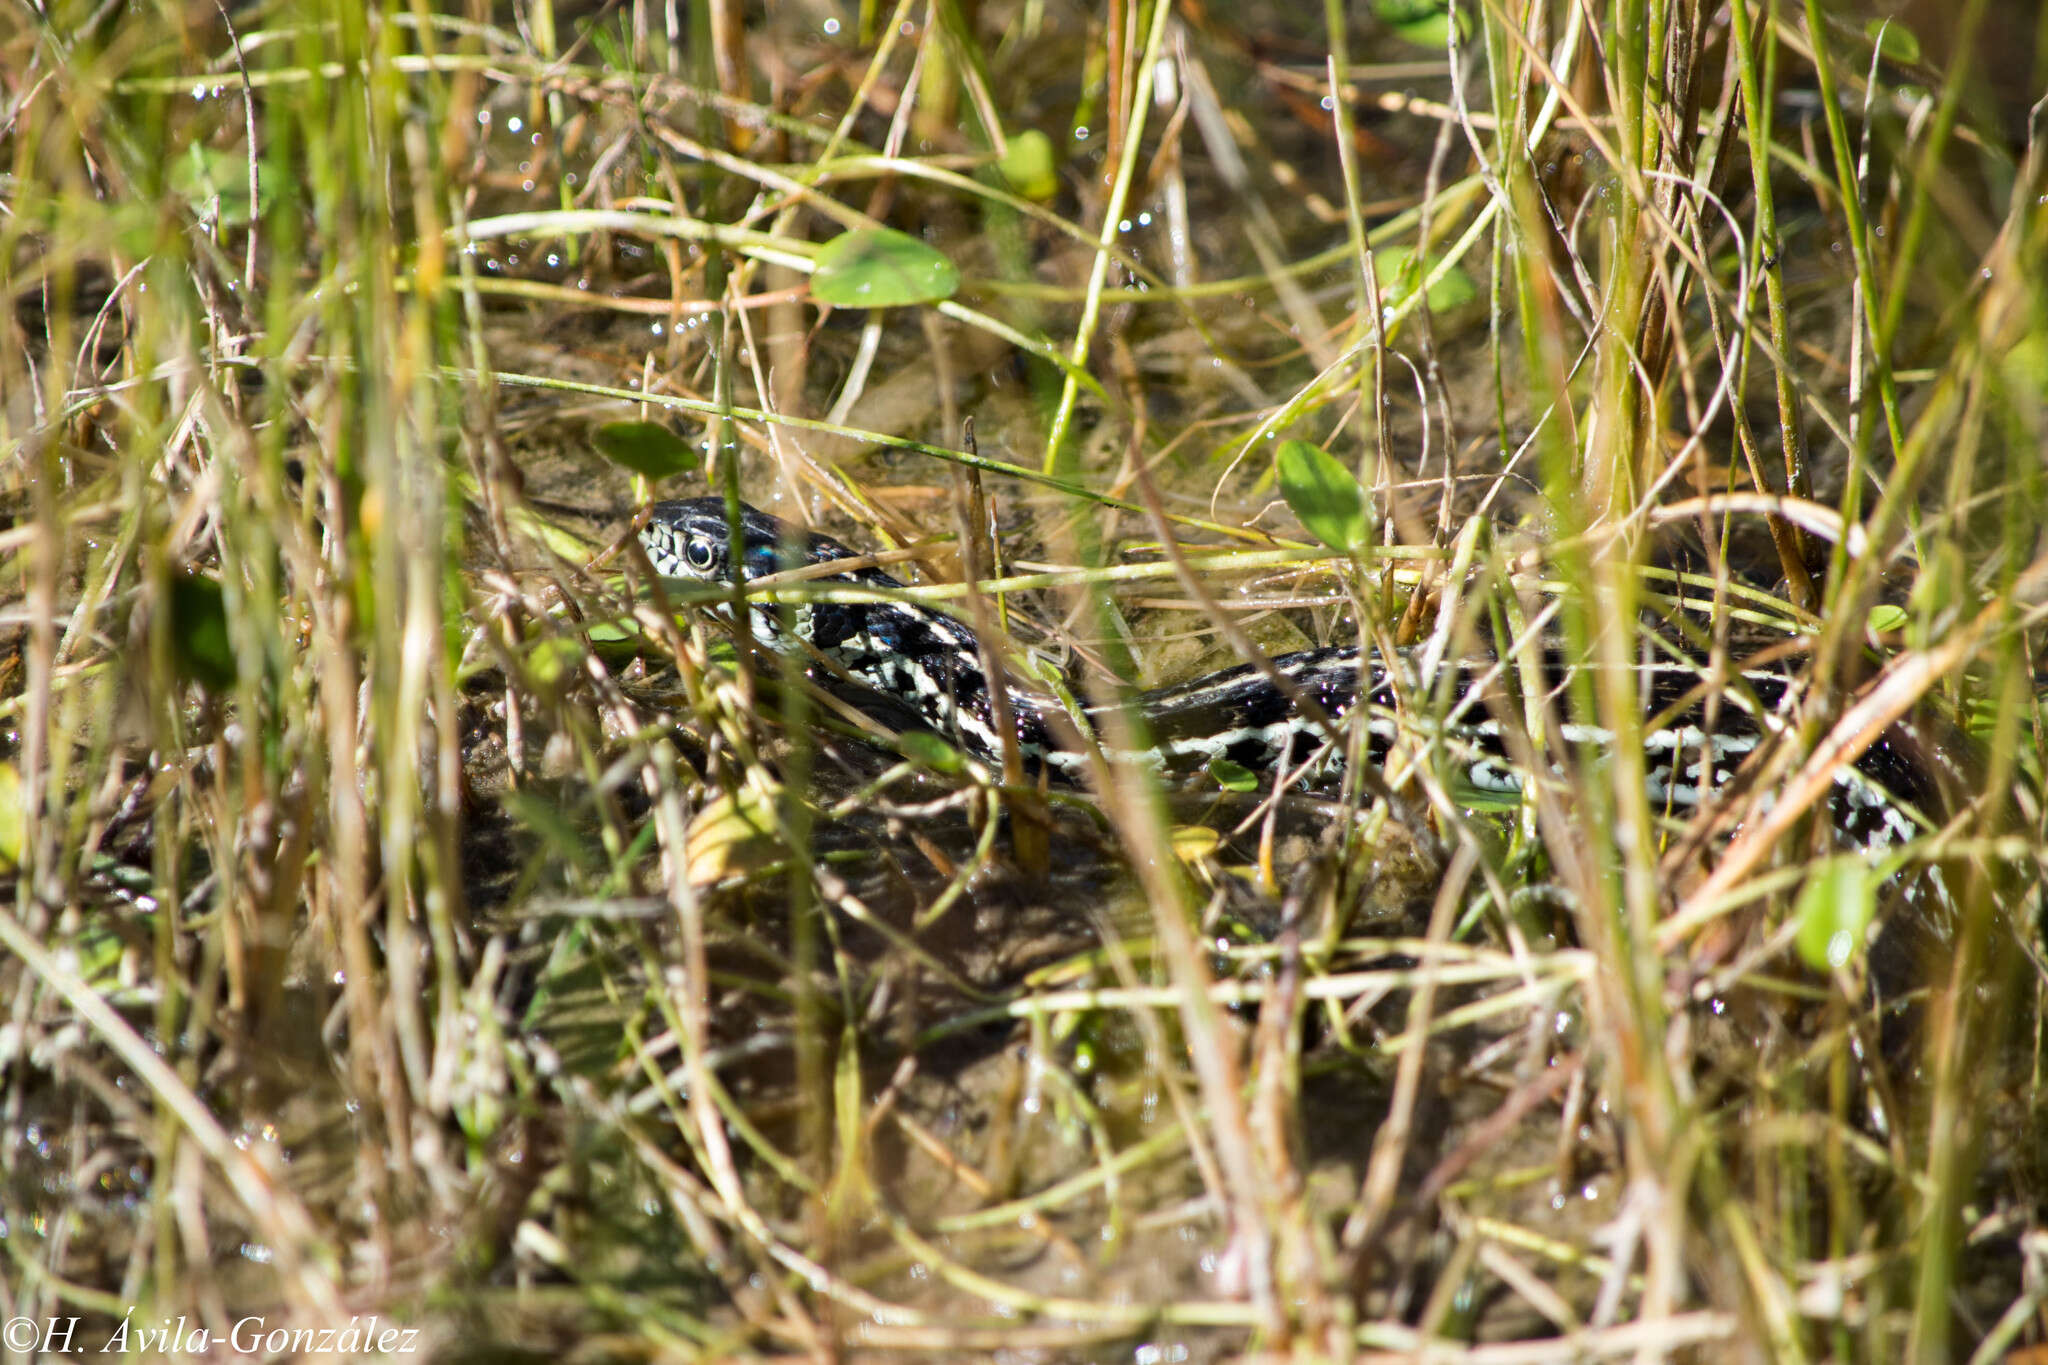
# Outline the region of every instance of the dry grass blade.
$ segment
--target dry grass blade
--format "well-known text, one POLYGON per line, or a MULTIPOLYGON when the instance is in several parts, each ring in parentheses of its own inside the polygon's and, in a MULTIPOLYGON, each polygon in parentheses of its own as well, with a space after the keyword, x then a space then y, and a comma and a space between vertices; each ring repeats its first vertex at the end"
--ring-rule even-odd
POLYGON ((1547 0, 1430 4, 555 4, 1 1, 0 439, 0 1305, 5 1351, 434 1356, 1467 1360, 1983 1360, 2045 1351, 2041 903, 2048 410, 2048 58, 2025 8, 1547 0), (851 553, 739 583, 669 579, 650 502, 710 495, 747 503, 851 553), (985 676, 1006 676, 988 743, 944 719, 985 676), (1300 734, 1349 762, 1273 775, 1272 736, 1300 734), (1369 706, 1302 657, 1393 667, 1369 706))

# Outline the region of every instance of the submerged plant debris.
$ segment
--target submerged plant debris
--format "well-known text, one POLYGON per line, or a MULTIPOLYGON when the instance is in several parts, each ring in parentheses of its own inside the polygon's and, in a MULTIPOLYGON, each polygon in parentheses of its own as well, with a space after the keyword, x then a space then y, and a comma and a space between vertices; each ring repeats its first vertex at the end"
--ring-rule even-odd
MULTIPOLYGON (((2048 1358, 2048 1203, 2038 891, 2048 383, 2048 29, 2024 6, 1146 3, 249 4, 0 0, 0 458, 0 1350, 177 1356, 682 1359, 1975 1360, 2048 1358), (1389 762, 1326 788, 1282 790, 1226 756, 1176 784, 1106 765, 1073 786, 990 770, 903 703, 775 660, 722 626, 731 591, 655 577, 633 534, 649 501, 722 493, 843 541, 1078 707, 1325 643, 1497 660, 1511 783, 1432 739, 1453 698, 1415 696, 1389 762), (1671 718, 1644 712, 1631 665, 1696 659, 1708 716, 1770 668, 1801 680, 1751 762, 1696 772, 1697 807, 1645 787, 1642 757, 1671 718), (1835 766, 1910 731, 1958 776, 1888 850, 1835 842, 1826 812, 1835 766), (1604 663, 1541 702, 1543 643, 1604 663)), ((793 582, 757 611, 807 612, 836 585, 793 582)))

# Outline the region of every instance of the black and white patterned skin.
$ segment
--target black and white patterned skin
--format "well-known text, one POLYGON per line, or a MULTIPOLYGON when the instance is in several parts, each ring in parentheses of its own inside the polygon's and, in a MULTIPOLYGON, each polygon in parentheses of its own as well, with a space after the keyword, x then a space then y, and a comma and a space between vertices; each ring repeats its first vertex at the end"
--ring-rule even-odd
MULTIPOLYGON (((785 607, 756 600, 748 606, 750 632, 761 645, 811 666, 820 656, 860 682, 913 709, 925 722, 979 759, 1000 766, 1002 748, 975 634, 965 625, 944 613, 901 602, 801 602, 785 607)), ((744 504, 740 507, 740 569, 732 569, 733 546, 723 498, 707 498, 656 503, 640 538, 654 569, 665 577, 723 583, 751 582, 766 575, 858 556, 835 540, 798 529, 744 504)), ((1072 745, 1053 738, 1059 728, 1073 729, 1055 698, 1011 683, 1007 695, 1022 754, 1030 764, 1080 759, 1072 745)), ((833 575, 823 581, 889 591, 905 585, 872 566, 833 575)))
MULTIPOLYGON (((993 768, 1004 761, 980 649, 970 628, 938 610, 902 601, 775 605, 757 600, 747 608, 751 633, 763 646, 812 667, 822 659, 917 712, 926 723, 993 768)), ((1513 762, 1500 714, 1522 714, 1487 704, 1505 697, 1502 667, 1491 658, 1444 660, 1431 677, 1421 676, 1421 651, 1401 650, 1391 658, 1347 646, 1277 655, 1271 665, 1334 721, 1362 712, 1368 763, 1384 765, 1397 742, 1437 742, 1459 776, 1477 790, 1519 794, 1527 774, 1513 762)), ((1135 698, 1150 747, 1136 752, 1104 749, 1111 762, 1142 763, 1165 775, 1195 774, 1221 758, 1268 779, 1292 771, 1310 788, 1325 788, 1341 772, 1343 748, 1261 669, 1246 664, 1135 698)), ((1743 671, 1718 690, 1710 711, 1700 667, 1677 660, 1634 667, 1643 704, 1646 793, 1659 810, 1681 818, 1732 785, 1754 752, 1786 729, 1791 676, 1768 668, 1743 671)), ((837 540, 800 530, 742 504, 736 572, 724 501, 711 497, 656 503, 640 538, 657 573, 673 579, 746 584, 774 572, 858 557, 837 540)), ((1926 816, 1965 788, 1952 751, 1909 722, 1900 722, 1834 776, 1831 821, 1843 841, 1881 852, 1927 831, 1926 816)), ((1078 782, 1087 763, 1081 742, 1104 734, 1099 708, 1068 715, 1054 697, 1011 680, 1006 695, 1026 768, 1078 782)), ((1556 728, 1563 743, 1594 755, 1614 742, 1604 728, 1566 723, 1556 728)), ((822 581, 885 590, 904 585, 870 566, 827 576, 822 581)), ((1569 674, 1560 654, 1545 653, 1546 685, 1560 694, 1569 674)), ((1569 711, 1553 694, 1550 715, 1569 711)))

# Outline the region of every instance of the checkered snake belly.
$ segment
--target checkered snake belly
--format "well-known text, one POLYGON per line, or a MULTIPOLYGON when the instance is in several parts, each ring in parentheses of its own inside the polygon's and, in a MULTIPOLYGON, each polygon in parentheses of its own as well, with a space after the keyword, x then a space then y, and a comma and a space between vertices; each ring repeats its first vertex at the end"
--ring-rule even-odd
MULTIPOLYGON (((1112 762, 1145 764, 1163 775, 1249 772, 1268 782, 1288 776, 1313 788, 1329 786, 1353 740, 1338 723, 1363 725, 1364 761, 1383 767, 1400 746, 1431 743, 1468 791, 1519 793, 1531 765, 1512 760, 1516 732, 1502 721, 1509 669, 1492 657, 1426 661, 1426 651, 1331 647, 1275 656, 1268 667, 1246 664, 1135 697, 1136 728, 1114 724, 1107 707, 1066 707, 1051 693, 1007 678, 993 690, 981 644, 969 626, 938 610, 898 600, 773 603, 756 599, 743 607, 753 639, 801 668, 843 676, 903 704, 973 757, 1000 771, 1006 748, 997 727, 1003 712, 1027 771, 1079 782, 1096 747, 1112 762), (1136 732, 1143 745, 1115 741, 1136 732)), ((1632 666, 1642 703, 1645 789, 1653 807, 1680 818, 1737 787, 1759 751, 1787 728, 1796 678, 1777 668, 1741 669, 1713 687, 1698 663, 1673 659, 1632 666)), ((834 539, 796 529, 743 503, 731 525, 723 498, 656 502, 639 536, 653 569, 667 579, 743 586, 771 574, 811 568, 810 582, 886 592, 903 584, 873 566, 826 574, 812 567, 860 557, 834 539)), ((1937 740, 1912 721, 1900 721, 1835 772, 1827 810, 1841 842, 1882 850, 1924 833, 1948 794, 1966 789, 1951 737, 1937 740)), ((1552 728, 1552 738, 1590 757, 1616 741, 1603 727, 1565 723, 1552 728)), ((1555 649, 1545 651, 1541 671, 1555 702, 1572 672, 1555 649)))

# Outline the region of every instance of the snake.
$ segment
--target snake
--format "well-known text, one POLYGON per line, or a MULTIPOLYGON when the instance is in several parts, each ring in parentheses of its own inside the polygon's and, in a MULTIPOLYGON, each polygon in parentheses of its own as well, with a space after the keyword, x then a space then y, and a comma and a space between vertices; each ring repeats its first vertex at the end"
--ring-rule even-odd
MULTIPOLYGON (((1212 775, 1327 790, 1355 755, 1380 768, 1402 746, 1433 745, 1464 791, 1508 798, 1522 795, 1531 766, 1516 760, 1517 710, 1503 704, 1513 671, 1496 655, 1458 656, 1422 647, 1329 646, 1273 656, 1109 703, 1071 704, 1079 690, 1062 677, 1048 687, 1005 666, 968 623, 902 595, 905 585, 839 540, 794 526, 749 505, 711 496, 653 503, 638 536, 650 566, 664 581, 728 587, 734 596, 713 607, 788 667, 820 679, 835 675, 905 708, 969 756, 999 772, 1012 746, 1027 775, 1078 785, 1085 781, 1093 754, 1185 782, 1212 775), (761 579, 782 573, 837 592, 774 601, 746 590, 761 579), (1362 746, 1341 727, 1362 724, 1362 746)), ((1644 791, 1654 810, 1681 818, 1736 792, 1767 746, 1792 739, 1801 680, 1782 662, 1715 672, 1674 648, 1668 656, 1632 664, 1645 720, 1632 737, 1642 745, 1644 791)), ((1968 785, 1958 741, 1909 717, 1894 722, 1833 774, 1825 810, 1840 843, 1882 853, 1929 833, 1935 815, 1968 785)), ((1612 751, 1618 736, 1607 727, 1566 721, 1542 728, 1584 758, 1612 751)), ((1561 646, 1541 648, 1542 701, 1554 716, 1575 671, 1561 646)))

